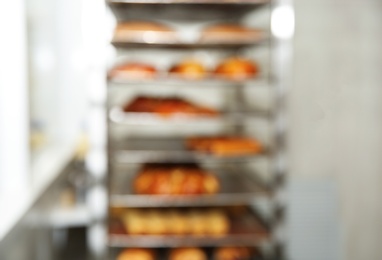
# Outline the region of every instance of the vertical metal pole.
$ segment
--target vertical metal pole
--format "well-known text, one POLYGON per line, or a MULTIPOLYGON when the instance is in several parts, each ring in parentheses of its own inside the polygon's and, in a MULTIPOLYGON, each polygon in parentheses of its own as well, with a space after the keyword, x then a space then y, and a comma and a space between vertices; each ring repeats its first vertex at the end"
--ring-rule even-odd
POLYGON ((106 188, 107 170, 107 137, 106 102, 107 98, 106 83, 106 49, 108 45, 107 34, 106 4, 104 0, 82 0, 83 6, 83 18, 82 25, 85 56, 87 63, 88 83, 87 81, 89 106, 88 109, 87 131, 89 138, 89 151, 86 160, 86 167, 89 173, 92 185, 88 189, 86 197, 87 203, 92 216, 92 221, 88 228, 88 233, 87 238, 89 251, 93 259, 105 259, 107 254, 107 231, 105 222, 107 215, 107 192, 106 188))
POLYGON ((287 207, 285 198, 286 192, 286 186, 288 168, 287 161, 287 126, 288 118, 287 95, 292 83, 291 73, 293 48, 292 50, 292 41, 294 33, 294 25, 295 27, 293 1, 291 0, 274 0, 272 8, 271 21, 272 43, 272 79, 275 92, 275 113, 274 118, 275 134, 274 132, 275 139, 274 170, 276 180, 277 192, 275 202, 276 221, 277 225, 274 230, 278 248, 277 258, 286 258, 284 248, 286 244, 286 230, 285 226, 287 222, 285 211, 287 207))

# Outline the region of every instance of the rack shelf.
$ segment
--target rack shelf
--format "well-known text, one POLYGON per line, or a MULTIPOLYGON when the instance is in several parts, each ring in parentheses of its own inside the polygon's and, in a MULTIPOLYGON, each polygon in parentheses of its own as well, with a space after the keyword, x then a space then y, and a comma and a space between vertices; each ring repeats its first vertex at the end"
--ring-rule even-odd
POLYGON ((154 84, 158 86, 166 86, 187 87, 200 88, 211 87, 215 87, 230 88, 236 86, 241 86, 243 85, 253 87, 268 86, 269 84, 267 81, 268 76, 261 76, 253 79, 239 80, 227 80, 215 78, 199 80, 184 80, 179 78, 171 77, 161 77, 150 79, 129 79, 121 76, 119 77, 114 77, 109 79, 109 87, 140 87, 150 86, 150 87, 154 84))
POLYGON ((124 125, 158 125, 163 124, 167 125, 202 124, 220 124, 224 123, 228 121, 235 122, 241 122, 248 119, 255 118, 271 118, 273 114, 266 112, 223 112, 218 116, 195 116, 179 115, 168 117, 159 116, 153 113, 133 112, 125 112, 119 107, 113 107, 109 112, 109 118, 112 123, 124 125))
POLYGON ((216 156, 212 154, 192 151, 187 149, 184 138, 155 138, 140 138, 128 139, 124 141, 116 143, 116 142, 111 143, 112 149, 113 150, 112 157, 113 162, 120 163, 155 162, 166 162, 170 161, 175 162, 192 162, 199 161, 220 162, 224 162, 228 163, 233 162, 240 162, 259 159, 265 157, 269 157, 271 153, 270 149, 265 148, 263 152, 257 154, 253 154, 233 156, 216 156))
POLYGON ((108 242, 109 246, 118 248, 129 247, 174 247, 197 246, 207 247, 208 246, 260 246, 264 246, 270 242, 271 238, 270 231, 266 224, 261 221, 253 214, 247 214, 245 215, 231 219, 231 227, 228 233, 220 236, 202 235, 130 235, 126 233, 122 224, 119 220, 113 219, 110 224, 109 237, 108 242))
POLYGON ((209 195, 145 195, 135 194, 132 186, 135 173, 131 171, 118 172, 113 175, 113 179, 110 190, 110 205, 114 207, 181 207, 214 206, 243 205, 252 203, 257 199, 267 199, 271 198, 273 193, 271 189, 259 180, 245 172, 241 171, 232 172, 232 169, 223 171, 213 171, 220 181, 221 190, 217 194, 209 195))
POLYGON ((142 36, 141 38, 127 41, 117 40, 113 40, 112 43, 115 47, 122 48, 138 47, 161 48, 224 48, 241 48, 250 46, 255 45, 260 45, 269 43, 269 36, 264 33, 260 33, 254 37, 246 39, 236 40, 228 40, 224 42, 205 41, 195 40, 169 40, 165 37, 154 40, 147 40, 142 36))

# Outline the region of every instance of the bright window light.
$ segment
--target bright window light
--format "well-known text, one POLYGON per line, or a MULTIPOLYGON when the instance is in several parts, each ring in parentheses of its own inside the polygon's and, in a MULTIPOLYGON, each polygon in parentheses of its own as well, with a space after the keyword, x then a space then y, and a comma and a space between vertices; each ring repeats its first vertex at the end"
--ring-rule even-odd
POLYGON ((274 36, 278 38, 284 39, 288 39, 292 37, 294 33, 295 23, 295 17, 293 8, 290 6, 280 6, 276 8, 275 8, 272 13, 271 24, 271 29, 274 36))

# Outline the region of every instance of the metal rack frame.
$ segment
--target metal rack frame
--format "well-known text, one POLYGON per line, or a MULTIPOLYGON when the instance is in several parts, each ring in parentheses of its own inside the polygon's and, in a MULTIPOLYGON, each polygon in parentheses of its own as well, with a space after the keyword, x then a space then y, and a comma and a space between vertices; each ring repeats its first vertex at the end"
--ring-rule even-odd
MULTIPOLYGON (((272 186, 275 192, 260 187, 257 191, 244 192, 235 195, 222 193, 212 197, 199 197, 203 200, 183 196, 175 198, 147 195, 134 195, 129 191, 125 194, 114 194, 113 189, 109 189, 109 204, 115 206, 148 207, 191 206, 226 205, 238 203, 251 204, 251 196, 263 196, 271 198, 274 203, 276 221, 272 221, 272 237, 276 240, 277 248, 277 259, 285 257, 284 247, 286 243, 285 238, 285 216, 283 209, 287 207, 282 199, 287 172, 286 157, 286 132, 287 118, 286 105, 287 91, 291 83, 290 73, 292 49, 291 42, 293 35, 293 29, 291 35, 280 34, 274 26, 278 19, 284 19, 279 14, 286 10, 293 10, 293 2, 289 0, 180 0, 106 0, 109 5, 121 5, 125 4, 140 5, 184 5, 198 5, 202 6, 217 5, 244 5, 256 6, 269 4, 272 11, 270 35, 271 60, 269 82, 269 86, 273 88, 276 100, 273 112, 269 118, 275 126, 274 140, 276 149, 266 155, 272 157, 274 161, 272 171, 276 178, 276 185, 272 186)), ((237 238, 222 239, 218 241, 200 238, 194 241, 191 237, 188 241, 169 237, 166 241, 164 237, 157 238, 153 237, 148 239, 144 237, 139 238, 132 238, 120 236, 112 236, 109 240, 109 245, 119 247, 124 245, 158 247, 158 240, 164 240, 167 246, 194 244, 208 246, 231 243, 235 241, 239 244, 249 244, 244 241, 252 240, 257 244, 257 238, 249 235, 237 238)), ((219 84, 223 86, 249 84, 254 85, 258 82, 268 80, 260 78, 259 80, 239 81, 228 82, 223 80, 217 79, 198 81, 187 81, 168 79, 157 79, 145 81, 128 81, 124 79, 109 79, 110 87, 125 87, 143 86, 158 82, 162 85, 184 85, 199 84, 214 87, 219 84)), ((114 164, 115 155, 120 158, 128 156, 134 158, 134 152, 119 150, 118 152, 109 140, 109 170, 111 169, 110 165, 114 164)), ((129 123, 145 125, 155 125, 162 122, 149 117, 139 123, 133 115, 131 120, 122 121, 108 120, 108 124, 113 123, 129 123)), ((196 43, 192 44, 167 43, 162 44, 154 43, 150 46, 159 47, 193 48, 204 47, 196 43)), ((190 153, 184 153, 180 160, 186 158, 210 160, 214 158, 203 155, 197 155, 190 153)), ((143 45, 146 49, 150 44, 134 42, 128 44, 118 45, 122 47, 133 45, 143 45)), ((248 43, 243 44, 225 45, 226 48, 252 45, 248 43)), ((242 120, 244 113, 238 113, 239 117, 235 114, 233 121, 238 121, 242 120)), ((146 158, 141 154, 135 153, 138 159, 146 158)), ((180 125, 188 120, 180 120, 180 125)), ((176 158, 170 154, 166 154, 171 158, 176 158)), ((253 42, 254 47, 259 42, 253 42)), ((113 183, 109 180, 109 187, 113 183)), ((283 17, 288 20, 292 17, 283 17)), ((139 151, 144 152, 150 153, 150 151, 139 151)), ((110 120, 110 112, 108 116, 110 120)))

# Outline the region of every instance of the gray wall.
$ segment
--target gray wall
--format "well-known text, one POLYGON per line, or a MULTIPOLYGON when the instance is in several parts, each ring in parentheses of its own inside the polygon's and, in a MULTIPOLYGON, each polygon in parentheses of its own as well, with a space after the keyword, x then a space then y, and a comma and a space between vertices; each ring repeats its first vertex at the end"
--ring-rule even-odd
POLYGON ((340 216, 343 239, 344 260, 371 260, 382 259, 382 179, 382 6, 382 0, 295 0, 296 14, 295 58, 294 67, 294 86, 290 94, 291 130, 291 174, 296 177, 317 178, 330 178, 337 183, 340 197, 340 216))

